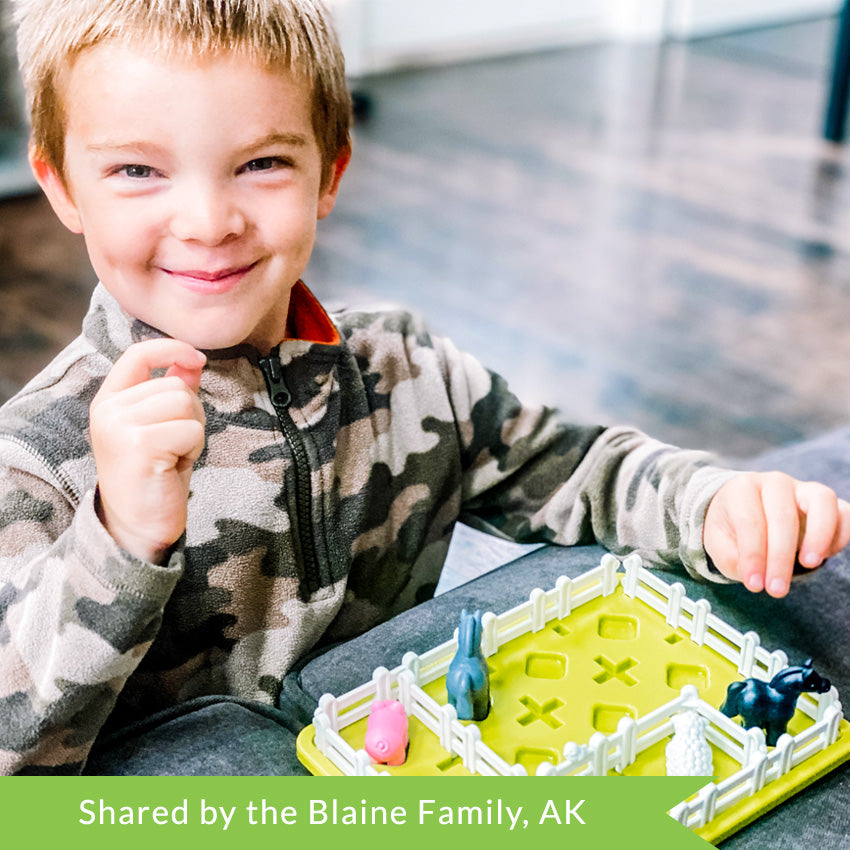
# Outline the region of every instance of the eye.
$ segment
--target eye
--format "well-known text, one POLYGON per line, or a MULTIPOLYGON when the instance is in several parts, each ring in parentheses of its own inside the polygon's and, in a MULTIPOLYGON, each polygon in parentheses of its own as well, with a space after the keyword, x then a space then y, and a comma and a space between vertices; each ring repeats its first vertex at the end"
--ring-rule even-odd
POLYGON ((289 167, 293 164, 291 160, 278 156, 267 156, 265 157, 259 157, 250 161, 243 166, 241 170, 245 172, 260 172, 289 167))
POLYGON ((142 179, 151 177, 154 173, 154 169, 149 166, 138 164, 126 164, 115 169, 115 173, 135 179, 142 179))

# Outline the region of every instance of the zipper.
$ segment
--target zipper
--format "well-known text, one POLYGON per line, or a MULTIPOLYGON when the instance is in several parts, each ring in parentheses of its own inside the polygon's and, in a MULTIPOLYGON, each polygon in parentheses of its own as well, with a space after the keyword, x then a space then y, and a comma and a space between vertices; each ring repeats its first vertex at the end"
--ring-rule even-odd
POLYGON ((312 500, 309 459, 302 434, 293 420, 289 408, 292 397, 283 377, 278 345, 266 357, 260 358, 259 365, 264 377, 270 398, 285 438, 292 452, 295 488, 296 515, 291 518, 294 534, 300 545, 307 591, 312 594, 321 588, 320 570, 312 532, 312 500))
POLYGON ((58 484, 75 509, 81 501, 81 494, 73 481, 60 467, 50 461, 26 441, 12 433, 1 432, 0 439, 6 440, 20 447, 37 460, 51 473, 58 484))

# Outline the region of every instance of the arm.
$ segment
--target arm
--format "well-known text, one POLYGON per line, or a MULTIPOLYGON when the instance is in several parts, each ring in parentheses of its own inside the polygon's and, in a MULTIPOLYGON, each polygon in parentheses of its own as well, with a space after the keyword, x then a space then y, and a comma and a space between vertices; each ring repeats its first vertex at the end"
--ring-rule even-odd
POLYGON ((173 547, 185 528, 189 478, 193 461, 203 448, 203 414, 196 396, 202 355, 174 340, 157 340, 130 347, 107 376, 91 406, 91 431, 99 488, 88 492, 76 507, 69 502, 49 465, 11 441, 5 448, 0 483, 0 679, 0 769, 4 772, 79 772, 94 739, 129 675, 133 672, 159 629, 163 608, 182 570, 182 555, 173 547), (165 379, 150 379, 151 368, 170 367, 165 379))
POLYGON ((650 563, 666 565, 684 564, 690 573, 717 581, 742 580, 754 591, 767 587, 772 596, 785 594, 798 551, 802 565, 811 569, 845 546, 850 536, 850 506, 823 485, 799 482, 781 474, 744 474, 719 468, 709 454, 678 449, 653 440, 633 429, 568 426, 558 422, 552 410, 523 408, 498 377, 486 372, 480 365, 443 342, 448 385, 463 435, 467 435, 465 509, 480 521, 516 540, 553 542, 568 545, 596 540, 618 554, 636 549, 650 563))
POLYGON ((163 608, 182 570, 182 555, 176 553, 164 568, 133 558, 108 536, 94 512, 94 494, 90 491, 75 510, 50 480, 50 473, 38 461, 12 446, 3 446, 3 457, 16 465, 0 472, 0 635, 0 773, 79 773, 95 736, 111 710, 124 682, 136 667, 159 626, 163 608))

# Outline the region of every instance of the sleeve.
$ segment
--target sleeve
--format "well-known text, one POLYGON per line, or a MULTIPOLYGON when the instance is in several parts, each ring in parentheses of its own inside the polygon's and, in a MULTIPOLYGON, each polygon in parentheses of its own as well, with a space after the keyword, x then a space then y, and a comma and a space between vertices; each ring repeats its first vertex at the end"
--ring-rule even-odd
POLYGON ((24 450, 4 441, 0 449, 5 464, 0 470, 0 774, 74 774, 82 771, 89 750, 129 675, 134 671, 160 626, 164 606, 182 571, 182 553, 176 552, 164 568, 135 559, 114 542, 96 517, 93 492, 88 492, 75 508, 52 479, 49 470, 24 450))
POLYGON ((720 468, 708 453, 680 449, 652 439, 634 428, 567 425, 548 407, 525 407, 508 389, 504 380, 454 348, 448 340, 440 340, 447 384, 459 426, 464 474, 463 512, 465 520, 520 542, 545 542, 566 545, 598 542, 617 555, 637 551, 650 565, 685 568, 692 575, 720 582, 727 581, 709 561, 702 544, 703 521, 709 502, 720 486, 737 472, 720 468))

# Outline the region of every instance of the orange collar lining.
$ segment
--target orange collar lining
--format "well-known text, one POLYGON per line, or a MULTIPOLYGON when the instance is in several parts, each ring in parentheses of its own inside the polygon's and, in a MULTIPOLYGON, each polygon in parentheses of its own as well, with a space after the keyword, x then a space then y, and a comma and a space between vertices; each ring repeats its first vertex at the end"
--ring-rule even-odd
POLYGON ((304 283, 299 280, 291 290, 286 332, 287 338, 328 345, 338 345, 340 341, 339 333, 326 312, 318 300, 304 283))

